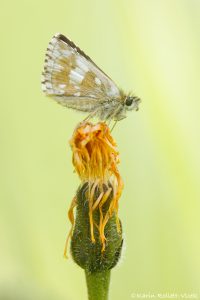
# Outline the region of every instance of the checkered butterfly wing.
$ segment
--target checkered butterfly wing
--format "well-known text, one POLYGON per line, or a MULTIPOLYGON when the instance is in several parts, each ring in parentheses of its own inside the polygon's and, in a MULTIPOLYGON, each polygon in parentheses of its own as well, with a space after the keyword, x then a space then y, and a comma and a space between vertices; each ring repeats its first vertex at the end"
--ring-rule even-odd
POLYGON ((89 57, 72 42, 64 36, 60 34, 56 34, 51 40, 47 49, 42 82, 42 88, 45 94, 52 97, 62 105, 83 111, 92 111, 99 106, 101 101, 105 101, 114 98, 120 98, 120 91, 113 81, 101 70, 96 65, 89 57))

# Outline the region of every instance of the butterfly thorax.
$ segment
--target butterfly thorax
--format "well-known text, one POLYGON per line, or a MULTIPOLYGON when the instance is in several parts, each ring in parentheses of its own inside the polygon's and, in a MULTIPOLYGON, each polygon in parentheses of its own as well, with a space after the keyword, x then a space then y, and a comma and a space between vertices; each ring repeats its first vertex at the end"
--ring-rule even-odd
POLYGON ((120 97, 116 98, 107 99, 102 101, 100 106, 99 107, 98 116, 100 120, 106 120, 113 119, 117 121, 124 119, 126 116, 126 112, 131 110, 135 110, 137 111, 139 109, 138 106, 141 101, 138 97, 130 95, 126 95, 122 91, 120 97))

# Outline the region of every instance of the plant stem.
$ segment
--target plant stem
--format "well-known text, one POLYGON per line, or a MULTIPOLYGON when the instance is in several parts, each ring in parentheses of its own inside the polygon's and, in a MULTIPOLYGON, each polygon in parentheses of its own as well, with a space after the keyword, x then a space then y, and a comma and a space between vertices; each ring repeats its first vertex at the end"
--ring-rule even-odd
POLYGON ((85 270, 86 279, 88 292, 88 299, 91 300, 108 300, 108 295, 110 279, 110 270, 107 270, 99 272, 92 272, 92 273, 85 270))

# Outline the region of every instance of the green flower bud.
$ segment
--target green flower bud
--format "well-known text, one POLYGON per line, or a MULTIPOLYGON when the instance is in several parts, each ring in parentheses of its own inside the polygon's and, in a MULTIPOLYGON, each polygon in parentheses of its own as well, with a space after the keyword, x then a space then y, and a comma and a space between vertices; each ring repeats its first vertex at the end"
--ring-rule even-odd
MULTIPOLYGON (((89 184, 85 183, 78 189, 76 197, 76 215, 73 233, 71 237, 71 253, 74 260, 80 267, 90 272, 100 272, 105 270, 109 270, 114 267, 117 263, 120 257, 122 245, 123 244, 121 222, 120 223, 120 230, 118 230, 116 219, 116 214, 114 213, 110 217, 106 224, 104 229, 105 241, 105 248, 102 252, 102 243, 100 237, 99 227, 96 225, 100 223, 101 215, 100 210, 96 208, 93 212, 94 234, 95 241, 91 241, 91 225, 89 215, 89 202, 88 200, 89 184)), ((108 210, 113 197, 113 192, 111 192, 109 197, 102 207, 102 213, 104 217, 108 210)), ((99 187, 97 186, 94 193, 94 203, 96 199, 97 200, 101 192, 99 187)), ((104 184, 104 186, 104 193, 109 189, 104 184)))

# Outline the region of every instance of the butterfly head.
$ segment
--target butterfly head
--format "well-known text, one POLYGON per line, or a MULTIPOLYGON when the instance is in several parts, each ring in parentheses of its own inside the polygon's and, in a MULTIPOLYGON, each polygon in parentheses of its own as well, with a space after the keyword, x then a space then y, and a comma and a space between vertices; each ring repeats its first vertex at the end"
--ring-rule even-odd
POLYGON ((124 103, 125 109, 129 111, 133 110, 138 111, 139 107, 138 108, 140 101, 141 103, 141 99, 135 96, 129 96, 131 95, 127 96, 126 97, 124 103))

